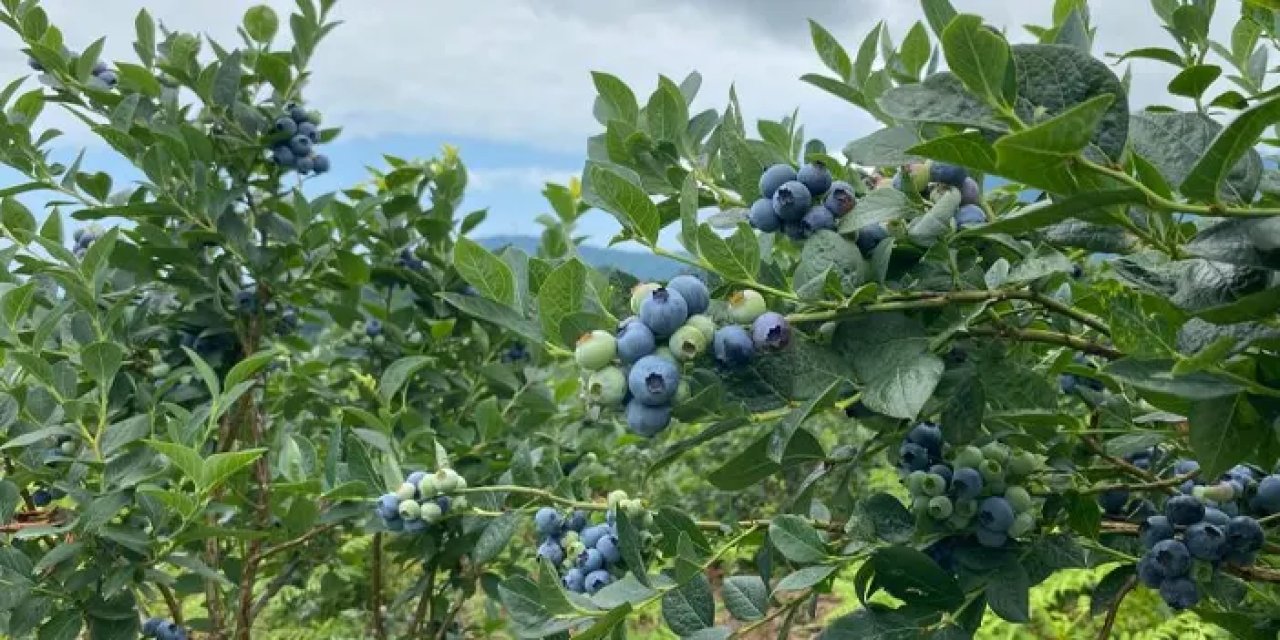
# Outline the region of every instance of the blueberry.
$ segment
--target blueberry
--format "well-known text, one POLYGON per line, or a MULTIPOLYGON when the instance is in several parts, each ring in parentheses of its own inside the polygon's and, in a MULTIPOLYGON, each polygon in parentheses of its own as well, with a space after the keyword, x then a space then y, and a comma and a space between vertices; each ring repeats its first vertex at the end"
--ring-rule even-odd
POLYGON ((950 486, 953 474, 951 467, 945 464, 934 464, 928 469, 928 473, 938 475, 950 486))
POLYGON ((652 354, 656 346, 656 341, 652 331, 643 323, 636 318, 634 322, 627 322, 619 328, 616 340, 616 353, 623 364, 632 364, 643 357, 652 354))
POLYGON ((830 191, 825 200, 824 205, 829 212, 837 218, 847 214, 856 206, 856 197, 853 187, 847 183, 842 181, 836 181, 831 186, 830 191))
POLYGON ((562 578, 562 583, 566 590, 576 593, 580 593, 584 592, 584 573, 581 569, 574 567, 565 572, 562 578))
POLYGON ((1171 539, 1175 536, 1175 530, 1173 526, 1169 521, 1167 517, 1160 515, 1148 517, 1140 526, 1139 533, 1140 539, 1143 545, 1148 549, 1153 547, 1160 541, 1171 539))
POLYGON ((310 119, 307 111, 300 106, 291 104, 287 107, 287 111, 290 117, 298 124, 310 122, 310 119))
POLYGON ((1002 482, 1004 478, 1004 471, 1002 466, 999 462, 990 459, 986 459, 979 465, 978 469, 984 480, 987 484, 992 484, 998 482, 1002 482))
POLYGON ((810 235, 807 227, 801 219, 794 221, 784 221, 782 225, 782 231, 786 236, 795 241, 800 241, 804 240, 810 235))
POLYGON ((909 163, 904 169, 914 188, 917 193, 923 194, 927 192, 929 183, 931 180, 931 163, 909 163))
POLYGON ((563 562, 565 555, 563 549, 557 541, 551 538, 546 538, 540 545, 537 550, 537 555, 549 561, 553 565, 558 566, 563 562))
POLYGON ((371 338, 376 337, 382 334, 382 329, 383 329, 381 321, 377 319, 369 319, 365 325, 365 332, 367 336, 371 338))
POLYGON ((791 338, 791 328, 785 317, 775 312, 766 312, 752 322, 752 339, 754 347, 762 352, 778 351, 787 347, 791 338))
POLYGON ((650 406, 661 406, 669 404, 675 395, 680 378, 679 371, 673 363, 665 359, 653 355, 642 358, 634 364, 628 376, 628 386, 633 396, 638 400, 650 406))
POLYGON ((400 502, 398 506, 398 513, 401 519, 408 521, 412 521, 421 518, 423 505, 412 499, 405 499, 400 502))
POLYGON ((766 233, 772 233, 777 231, 781 228, 782 222, 774 210, 772 200, 763 198, 755 201, 750 208, 748 215, 748 222, 754 228, 766 233))
POLYGON ((560 530, 562 522, 561 514, 553 508, 549 507, 542 507, 535 513, 534 520, 536 531, 543 536, 552 536, 557 534, 560 530))
POLYGON ((1169 606, 1176 610, 1184 610, 1195 606, 1199 602, 1200 596, 1195 582, 1188 578, 1182 577, 1167 578, 1159 587, 1160 595, 1169 606))
POLYGON ((289 139, 289 147, 296 157, 301 158, 310 155, 313 145, 310 139, 304 135, 295 135, 289 139))
POLYGON ((939 520, 944 520, 952 516, 953 510, 953 504, 950 499, 945 496, 935 496, 929 500, 927 512, 930 517, 939 520))
POLYGON ((577 342, 575 349, 575 360, 582 369, 588 371, 595 371, 603 368, 609 364, 617 354, 617 342, 614 336, 604 330, 595 330, 582 335, 577 342))
POLYGON ((426 531, 428 527, 428 522, 422 519, 406 521, 401 518, 389 523, 389 528, 394 531, 398 531, 402 530, 407 533, 416 533, 426 531))
POLYGON ((1024 487, 1018 486, 1011 486, 1006 489, 1004 496, 1014 511, 1020 514, 1030 511, 1033 506, 1032 498, 1030 494, 1024 487))
POLYGON ((591 547, 582 552, 577 559, 577 565, 585 572, 590 573, 602 569, 605 565, 604 556, 598 549, 591 547))
POLYGON ((437 496, 434 502, 439 508, 442 514, 447 514, 449 511, 452 504, 452 499, 448 496, 437 496))
POLYGON ((686 324, 673 333, 668 343, 668 347, 679 362, 691 360, 705 352, 709 341, 703 332, 697 327, 686 324))
POLYGON ((824 194, 832 187, 833 181, 832 176, 826 165, 819 161, 814 161, 802 167, 797 174, 797 180, 803 184, 814 197, 824 194))
POLYGON ((1172 470, 1174 475, 1177 476, 1188 475, 1199 470, 1200 466, 1197 461, 1188 459, 1181 459, 1174 462, 1172 470))
POLYGON ((1024 536, 1030 533, 1035 529, 1036 523, 1036 518, 1034 514, 1030 512, 1024 512, 1017 514, 1014 520, 1008 531, 1008 535, 1015 538, 1024 536))
POLYGON ((1150 588, 1157 589, 1165 581, 1166 577, 1163 570, 1155 559, 1151 554, 1145 554, 1138 562, 1136 568, 1137 575, 1141 582, 1150 588))
POLYGON ((762 175, 759 181, 759 186, 762 198, 768 199, 772 198, 780 187, 789 182, 797 179, 797 173, 794 168, 786 164, 775 164, 767 169, 762 175))
POLYGON ((33 70, 38 71, 44 71, 43 65, 37 60, 33 57, 28 57, 27 63, 29 67, 33 70))
POLYGON ((280 117, 275 122, 273 126, 273 132, 283 139, 291 138, 297 134, 298 130, 298 125, 294 120, 288 117, 280 117))
POLYGON ((958 449, 955 453, 953 459, 953 466, 957 468, 962 467, 971 467, 976 468, 985 458, 980 448, 971 445, 967 445, 958 449))
POLYGON ((978 516, 978 521, 981 527, 991 531, 1007 532, 1015 517, 1014 509, 1005 498, 996 496, 987 498, 980 505, 978 516))
POLYGON ((1204 517, 1204 521, 1221 527, 1225 527, 1229 524, 1230 516, 1218 508, 1208 508, 1207 506, 1204 517))
POLYGON ((814 206, 804 215, 801 221, 805 232, 806 237, 820 230, 835 230, 836 224, 834 215, 823 206, 814 206))
POLYGON ((43 507, 49 505, 53 499, 51 493, 47 490, 42 488, 35 491, 32 495, 32 503, 37 507, 43 507))
POLYGON ((671 406, 650 406, 634 398, 626 405, 626 417, 629 429, 633 432, 644 437, 652 437, 664 430, 671 422, 671 406))
POLYGON ((969 204, 961 206, 956 212, 953 217, 955 225, 958 229, 963 229, 985 223, 986 219, 985 214, 979 205, 969 204))
POLYGON ((601 553, 608 564, 613 564, 621 561, 621 553, 618 539, 613 534, 602 537, 596 544, 595 549, 601 553))
POLYGON ((278 165, 284 167, 293 167, 296 161, 296 156, 288 145, 279 145, 272 148, 272 160, 278 165))
POLYGON ((1167 577, 1175 577, 1184 575, 1189 571, 1191 564, 1191 558, 1190 553, 1184 543, 1176 539, 1167 539, 1154 544, 1150 553, 1167 577))
POLYGON ((695 327, 702 332, 708 343, 712 342, 717 328, 715 322, 708 316, 704 314, 698 314, 696 315, 691 315, 686 322, 686 326, 691 326, 695 327))
POLYGON ((650 292, 641 304, 638 315, 641 321, 650 328, 656 337, 668 337, 684 324, 689 315, 688 305, 682 296, 678 291, 663 287, 659 287, 650 292))
POLYGON ((872 223, 859 229, 857 233, 856 244, 862 253, 870 253, 884 240, 889 236, 888 229, 881 223, 872 223))
POLYGON ((733 368, 741 367, 750 363, 754 356, 754 345, 751 337, 745 329, 738 325, 727 325, 716 330, 713 342, 713 350, 716 361, 725 366, 733 368))
POLYGON ((563 527, 569 530, 580 533, 587 527, 587 516, 585 512, 580 510, 575 510, 565 522, 563 527))
POLYGON ((299 157, 295 160, 294 167, 298 173, 305 175, 312 173, 314 170, 314 159, 310 156, 303 157, 299 157))
POLYGON ((738 290, 730 295, 728 312, 731 320, 736 323, 749 324, 768 310, 766 302, 760 293, 751 289, 738 290))
POLYGON ((673 278, 667 283, 666 288, 679 293, 686 305, 687 314, 690 316, 703 313, 708 309, 710 301, 710 293, 705 283, 696 276, 688 275, 680 275, 673 278))
POLYGON ((142 627, 142 635, 150 637, 155 636, 164 621, 162 619, 153 617, 145 621, 142 627))
POLYGON ((1257 520, 1248 516, 1236 516, 1231 519, 1225 530, 1228 544, 1232 550, 1248 553, 1255 552, 1261 549, 1265 538, 1263 530, 1257 520))
POLYGON ((994 548, 1001 547, 1007 542, 1008 536, 1006 532, 1002 531, 995 531, 980 527, 974 530, 976 538, 980 545, 987 547, 994 548))
POLYGON ((105 70, 95 76, 97 80, 98 80, 106 86, 110 88, 115 87, 118 83, 118 75, 113 71, 109 70, 105 70))
POLYGON ((947 488, 947 481, 940 475, 929 473, 925 473, 921 479, 919 484, 921 492, 925 495, 932 497, 940 496, 946 492, 947 488))
POLYGON ((1069 395, 1075 392, 1077 383, 1077 378, 1075 375, 1068 373, 1061 373, 1058 378, 1059 386, 1062 393, 1069 395))
POLYGON ((906 441, 919 445, 928 450, 930 454, 936 458, 940 458, 942 451, 943 437, 941 429, 935 424, 927 422, 923 422, 916 425, 910 430, 906 436, 906 441))
POLYGON ((1185 495, 1177 495, 1168 499, 1165 505, 1165 514, 1172 525, 1179 526, 1186 526, 1200 521, 1204 518, 1205 506, 1201 501, 1193 496, 1185 495))
POLYGON ((584 580, 584 589, 586 593, 593 594, 597 592, 612 581, 612 577, 607 571, 601 570, 594 570, 587 574, 584 580))
POLYGON ((1188 527, 1184 537, 1186 546, 1192 556, 1198 559, 1210 561, 1216 561, 1226 553, 1227 541, 1226 535, 1222 528, 1217 525, 1206 522, 1199 522, 1188 527))
POLYGON ((313 123, 309 122, 305 122, 297 125, 296 133, 305 136, 313 143, 318 142, 319 134, 318 127, 313 123))
POLYGON ((1268 475, 1258 483, 1255 495, 1251 502, 1250 506, 1255 510, 1269 515, 1280 512, 1280 475, 1268 475))
POLYGON ((982 490, 983 482, 981 475, 977 470, 969 467, 964 467, 955 469, 951 483, 952 490, 957 498, 962 499, 969 499, 976 498, 982 490))
POLYGON ((603 537, 611 533, 607 525, 596 525, 582 529, 581 536, 581 540, 586 548, 593 548, 597 545, 599 540, 603 537))
POLYGON ((971 204, 978 205, 981 201, 981 197, 980 188, 977 182, 971 177, 966 177, 963 184, 960 188, 961 198, 961 205, 967 205, 971 204))
POLYGON ((1124 489, 1110 489, 1099 494, 1097 499, 1104 512, 1109 515, 1119 515, 1123 514, 1129 499, 1129 492, 1124 489))
POLYGON ((960 166, 936 161, 929 164, 929 181, 948 185, 956 187, 963 187, 968 174, 965 168, 960 166))
POLYGON ((921 446, 913 443, 908 442, 902 444, 898 450, 899 460, 899 468, 907 472, 927 469, 930 464, 930 456, 928 450, 921 446))
POLYGON ((630 307, 633 313, 638 314, 641 305, 648 297, 651 292, 661 287, 661 285, 656 283, 641 283, 632 288, 630 302, 630 307))
POLYGON ((792 180, 779 187, 773 196, 773 207, 779 218, 785 221, 799 221, 811 207, 812 197, 808 189, 801 182, 792 180))
POLYGON ((622 402, 627 392, 627 382, 626 375, 621 368, 614 366, 609 366, 592 373, 587 382, 587 394, 592 402, 602 405, 616 405, 622 402))
MULTIPOLYGON (((317 154, 312 157, 313 167, 313 171, 317 174, 323 174, 329 171, 331 167, 330 159, 325 154, 317 154)), ((422 263, 420 260, 410 261, 411 268, 422 269, 422 263), (412 266, 416 263, 416 267, 412 266)))

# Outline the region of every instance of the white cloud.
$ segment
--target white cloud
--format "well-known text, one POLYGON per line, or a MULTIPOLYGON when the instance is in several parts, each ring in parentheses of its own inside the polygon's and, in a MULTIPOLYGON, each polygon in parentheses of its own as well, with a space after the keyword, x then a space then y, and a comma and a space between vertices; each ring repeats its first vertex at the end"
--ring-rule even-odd
POLYGON ((548 183, 566 184, 570 178, 577 176, 581 170, 577 168, 569 168, 561 169, 539 166, 468 168, 468 188, 475 191, 489 191, 505 188, 533 189, 540 190, 548 183))

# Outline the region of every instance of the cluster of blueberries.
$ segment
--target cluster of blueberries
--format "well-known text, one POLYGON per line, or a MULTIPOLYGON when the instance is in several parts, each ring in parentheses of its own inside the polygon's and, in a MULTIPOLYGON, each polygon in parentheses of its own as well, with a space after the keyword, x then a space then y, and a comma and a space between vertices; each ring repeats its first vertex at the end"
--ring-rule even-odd
POLYGON ((764 171, 759 182, 761 197, 752 204, 748 214, 748 222, 754 228, 767 233, 781 231, 794 240, 804 240, 818 230, 836 230, 837 219, 853 210, 857 202, 854 188, 846 182, 834 180, 829 170, 823 163, 815 161, 805 165, 798 172, 788 164, 775 164, 764 171))
POLYGON ((330 162, 327 156, 314 153, 313 147, 319 140, 319 129, 311 115, 299 105, 288 104, 284 114, 275 120, 272 131, 273 142, 270 148, 273 161, 279 166, 293 169, 304 175, 312 173, 319 174, 327 172, 330 168, 330 162))
POLYGON ((187 640, 189 637, 188 632, 171 620, 156 618, 150 618, 143 623, 142 632, 143 636, 149 638, 155 638, 158 640, 187 640))
POLYGON ((375 504, 375 512, 382 520, 386 528, 391 531, 418 532, 424 531, 431 525, 441 522, 448 513, 467 509, 466 496, 453 495, 467 487, 466 480, 450 468, 444 467, 433 473, 418 471, 412 472, 395 492, 382 495, 375 504))
MULTIPOLYGON (((1081 389, 1087 389, 1096 392, 1100 392, 1105 390, 1105 386, 1100 380, 1086 376, 1082 376, 1065 372, 1060 374, 1058 380, 1061 391, 1066 394, 1071 394, 1081 389)), ((1084 354, 1077 353, 1073 359, 1074 364, 1084 366, 1092 366, 1084 354)))
POLYGON ((83 258, 91 244, 100 236, 92 230, 82 228, 76 230, 73 234, 73 254, 78 258, 83 258))
POLYGON ((541 508, 534 514, 534 526, 539 538, 537 554, 557 568, 563 568, 561 579, 565 588, 571 592, 593 594, 614 580, 615 574, 625 570, 614 515, 618 509, 625 511, 629 518, 634 518, 639 527, 647 528, 653 519, 639 499, 630 499, 624 491, 613 491, 608 496, 609 509, 604 523, 591 524, 585 512, 576 510, 569 514, 562 514, 550 507, 541 508))
POLYGON ((580 338, 575 349, 575 358, 580 368, 587 374, 586 397, 598 406, 624 406, 628 427, 640 436, 653 437, 669 426, 673 406, 690 396, 690 390, 680 371, 681 364, 694 360, 710 348, 717 363, 726 368, 738 368, 749 364, 758 353, 781 350, 791 342, 791 328, 783 315, 768 311, 764 298, 754 290, 739 290, 730 296, 726 313, 730 323, 720 326, 707 314, 711 296, 705 283, 692 275, 681 275, 670 280, 665 286, 653 283, 640 284, 632 291, 631 308, 634 314, 620 323, 615 334, 602 330, 589 332, 580 338))
MULTIPOLYGON (((115 71, 111 70, 103 61, 97 61, 92 68, 88 84, 93 88, 104 91, 114 88, 118 83, 118 77, 115 71)), ((28 57, 27 63, 30 68, 38 72, 44 72, 45 68, 39 61, 32 57, 28 57)), ((63 55, 70 57, 77 54, 64 46, 63 55)))
POLYGON ((1002 547, 1009 538, 1017 538, 1032 532, 1037 522, 1036 505, 1023 482, 1043 464, 1040 458, 1030 452, 1013 450, 1005 444, 994 441, 982 447, 966 446, 951 451, 951 462, 945 462, 943 455, 944 444, 941 427, 925 421, 912 427, 898 451, 897 468, 912 497, 912 510, 920 522, 932 522, 956 533, 972 531, 979 544, 989 547, 1002 547))
MULTIPOLYGON (((1270 476, 1248 465, 1237 465, 1212 482, 1197 477, 1185 480, 1179 487, 1181 495, 1195 497, 1209 509, 1220 512, 1229 517, 1244 515, 1263 517, 1280 513, 1280 466, 1270 476)), ((1108 516, 1117 517, 1144 518, 1157 512, 1151 500, 1134 496, 1125 488, 1115 488, 1099 493, 1098 502, 1108 516)), ((1161 449, 1154 447, 1126 455, 1124 459, 1140 469, 1150 470, 1160 462, 1161 449)), ((1165 474, 1170 477, 1188 476, 1200 470, 1199 462, 1189 459, 1178 459, 1173 462, 1165 474)))
MULTIPOLYGON (((940 162, 928 161, 923 163, 912 163, 901 168, 891 181, 883 176, 876 178, 875 188, 893 188, 906 193, 909 188, 927 199, 948 189, 960 189, 961 205, 953 216, 953 224, 959 230, 987 222, 981 203, 981 190, 976 180, 969 176, 965 167, 940 162)), ((873 223, 858 230, 856 242, 862 252, 869 253, 891 234, 885 223, 873 223)))

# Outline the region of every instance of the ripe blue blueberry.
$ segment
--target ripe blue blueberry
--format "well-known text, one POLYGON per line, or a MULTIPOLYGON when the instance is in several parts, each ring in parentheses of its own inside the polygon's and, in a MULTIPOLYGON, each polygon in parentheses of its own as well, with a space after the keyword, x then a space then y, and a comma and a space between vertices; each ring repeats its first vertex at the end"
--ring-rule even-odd
POLYGON ((857 233, 856 244, 862 253, 870 253, 884 240, 889 237, 888 229, 881 223, 872 223, 859 229, 857 233))
POLYGON ((297 134, 298 130, 298 125, 293 119, 286 116, 278 118, 273 125, 273 132, 283 139, 291 138, 297 134))
POLYGON ((797 180, 803 184, 813 196, 818 196, 826 193, 831 187, 833 183, 833 178, 828 168, 821 161, 814 161, 802 167, 797 174, 797 180))
POLYGON ((961 205, 978 205, 981 201, 981 197, 980 188, 977 182, 971 177, 966 177, 963 184, 960 188, 961 200, 961 205))
POLYGON ((959 229, 963 229, 982 224, 986 222, 985 214, 979 205, 967 204, 961 206, 953 216, 955 225, 959 229))
POLYGON ((1176 539, 1167 539, 1159 542, 1152 547, 1150 553, 1167 577, 1175 577, 1184 575, 1189 571, 1191 564, 1191 554, 1183 542, 1176 539))
POLYGON ((981 475, 976 469, 968 467, 964 467, 954 470, 951 485, 952 490, 957 498, 962 499, 972 499, 977 497, 981 491, 983 486, 983 481, 981 475))
POLYGON ((382 329, 383 329, 381 321, 377 319, 369 319, 365 325, 365 332, 367 336, 371 338, 376 337, 382 334, 382 329))
POLYGON ((1173 526, 1169 521, 1167 517, 1160 515, 1148 517, 1140 526, 1139 533, 1142 544, 1149 549, 1153 547, 1158 543, 1164 540, 1172 539, 1175 535, 1175 530, 1173 526))
POLYGON ((710 301, 710 293, 705 283, 698 277, 686 274, 674 277, 667 283, 666 288, 680 294, 686 305, 687 314, 691 316, 704 313, 708 309, 710 301))
POLYGON ((656 347, 656 339, 649 327, 633 316, 634 321, 624 323, 618 330, 616 341, 616 349, 618 357, 623 364, 632 364, 645 356, 652 354, 656 347))
POLYGON ((32 495, 32 503, 37 507, 43 507, 48 505, 53 501, 52 494, 47 490, 42 488, 35 491, 32 495))
POLYGON ((602 537, 611 534, 608 526, 602 524, 588 527, 582 530, 580 539, 586 548, 594 548, 602 537))
POLYGON ((906 436, 906 441, 919 445, 929 451, 930 454, 935 457, 941 457, 943 440, 943 436, 940 427, 935 424, 927 422, 923 422, 916 425, 910 430, 906 436))
POLYGON ((256 292, 251 289, 244 289, 236 293, 236 304, 240 311, 248 313, 254 311, 257 306, 257 299, 256 292))
POLYGON ((314 170, 314 160, 312 156, 306 156, 304 157, 300 157, 295 160, 294 168, 296 169, 298 173, 305 175, 312 173, 314 170))
POLYGON ((611 575, 606 571, 597 569, 588 573, 584 579, 584 589, 586 593, 594 594, 612 581, 611 575))
POLYGON ((617 537, 613 535, 606 535, 599 540, 594 548, 601 552, 607 564, 613 564, 621 561, 621 553, 619 543, 617 537))
POLYGON ((1184 610, 1195 606, 1200 600, 1199 592, 1195 582, 1185 577, 1167 578, 1159 587, 1161 597, 1170 607, 1176 610, 1184 610))
POLYGON ((662 431, 670 424, 671 416, 671 409, 670 405, 658 406, 653 406, 643 403, 638 398, 634 398, 626 405, 626 417, 629 429, 633 432, 644 437, 653 437, 662 431))
POLYGON ((928 450, 921 446, 913 443, 908 442, 902 444, 898 450, 899 458, 899 468, 907 472, 927 469, 930 465, 930 456, 928 450))
POLYGON ((785 317, 775 312, 766 312, 752 322, 752 341, 755 348, 762 352, 778 351, 787 347, 791 339, 791 328, 785 317))
POLYGON ((830 191, 825 200, 824 206, 837 218, 847 214, 856 206, 856 197, 853 187, 847 183, 842 181, 836 181, 831 186, 830 191))
POLYGON ((1229 524, 1230 516, 1218 508, 1205 507, 1206 509, 1203 521, 1209 523, 1216 525, 1220 527, 1225 527, 1229 524))
POLYGON ((588 573, 602 569, 605 565, 604 556, 599 550, 593 547, 585 550, 580 554, 577 560, 577 566, 588 573))
POLYGON ((1180 459, 1174 462, 1172 470, 1175 476, 1188 475, 1199 470, 1200 466, 1197 461, 1189 459, 1180 459))
POLYGON ((929 169, 929 181, 948 185, 956 187, 963 187, 965 180, 968 176, 966 169, 960 166, 936 161, 930 164, 929 169))
POLYGON ((145 621, 142 627, 142 633, 144 636, 151 637, 155 636, 160 627, 165 622, 161 619, 152 617, 145 621))
POLYGON ((297 125, 297 134, 305 136, 313 143, 318 142, 319 134, 318 127, 313 123, 309 122, 305 122, 297 125))
POLYGON ((1228 544, 1232 550, 1248 553, 1255 552, 1262 548, 1265 538, 1263 530, 1257 520, 1248 516, 1234 516, 1230 521, 1225 529, 1228 544))
POLYGON ((995 496, 984 499, 979 507, 978 522, 981 527, 991 531, 1006 532, 1013 523, 1015 516, 1014 509, 1004 497, 995 496))
POLYGON ((37 60, 33 57, 28 57, 27 63, 29 67, 33 70, 38 71, 44 71, 43 65, 37 60))
POLYGON ((663 358, 651 355, 642 358, 633 365, 628 376, 628 386, 634 398, 650 406, 659 406, 668 405, 675 396, 679 382, 680 376, 675 364, 663 358))
POLYGON ((820 230, 835 230, 836 224, 834 215, 824 207, 819 205, 811 207, 809 211, 805 213, 801 221, 806 237, 820 230))
POLYGON ((1149 588, 1158 589, 1165 580, 1166 576, 1160 566, 1151 554, 1145 554, 1137 564, 1137 574, 1140 580, 1149 588))
POLYGON ((1251 507, 1255 510, 1269 515, 1280 512, 1280 475, 1268 475, 1258 483, 1255 496, 1251 502, 1251 507))
POLYGON ((536 512, 534 517, 535 527, 538 533, 543 536, 553 536, 560 532, 562 521, 561 515, 554 508, 548 507, 543 507, 536 512))
POLYGON ((1124 489, 1110 489, 1099 494, 1098 499, 1098 503, 1106 514, 1115 516, 1123 514, 1129 499, 1129 492, 1124 489))
POLYGON ((563 576, 562 581, 565 588, 569 591, 576 593, 581 593, 585 590, 584 583, 585 574, 581 569, 575 567, 568 570, 563 576))
POLYGON ((538 556, 547 560, 552 564, 558 566, 564 561, 564 550, 556 540, 547 537, 540 545, 537 550, 538 556))
POLYGON ((575 510, 567 520, 564 525, 567 529, 581 534, 587 526, 587 518, 586 513, 580 510, 575 510))
POLYGON ((104 69, 102 72, 96 74, 95 77, 109 88, 115 87, 118 83, 118 75, 113 71, 104 69))
MULTIPOLYGON (((317 154, 311 157, 313 164, 313 171, 317 174, 323 174, 328 172, 331 167, 330 159, 325 154, 317 154)), ((421 261, 417 261, 417 267, 419 270, 422 266, 421 261)))
POLYGON ((306 123, 310 121, 309 117, 305 109, 300 106, 295 104, 290 104, 286 109, 290 117, 298 124, 306 123))
POLYGON ((1199 522, 1188 527, 1184 537, 1186 546, 1191 555, 1195 558, 1208 561, 1215 561, 1221 558, 1227 550, 1227 539, 1224 530, 1217 525, 1206 522, 1199 522))
POLYGON ((754 356, 754 344, 752 338, 744 328, 738 325, 726 325, 716 330, 713 342, 713 351, 716 361, 725 366, 733 368, 741 367, 750 363, 754 356))
POLYGON ((750 208, 748 215, 748 221, 750 226, 763 232, 770 233, 776 232, 781 228, 782 222, 773 208, 772 200, 763 198, 755 201, 750 208))
POLYGON ((272 148, 272 159, 275 164, 284 167, 293 167, 296 161, 296 156, 288 145, 279 145, 272 148))
POLYGON ((953 474, 952 468, 945 464, 934 464, 927 470, 931 474, 940 475, 944 480, 949 487, 952 480, 953 474))
POLYGON ((447 514, 452 506, 452 499, 448 496, 443 496, 443 495, 435 498, 434 502, 439 508, 442 514, 447 514))
POLYGON ((1068 373, 1061 373, 1058 378, 1060 390, 1065 394, 1069 395, 1075 392, 1077 383, 1077 378, 1075 375, 1068 373))
POLYGON ((1005 531, 995 531, 982 527, 978 527, 974 532, 976 538, 980 545, 992 548, 997 548, 1003 546, 1009 537, 1005 531))
POLYGON ((790 221, 795 222, 800 220, 810 208, 812 203, 812 195, 802 182, 793 180, 784 184, 778 188, 773 197, 773 207, 779 218, 785 222, 790 221))
POLYGON ((768 168, 762 175, 759 181, 759 186, 762 198, 771 199, 779 188, 786 183, 797 179, 797 173, 794 168, 786 164, 777 164, 768 168))
POLYGON ((1200 521, 1204 518, 1205 506, 1201 501, 1193 496, 1187 495, 1177 495, 1168 499, 1165 505, 1165 514, 1171 524, 1178 526, 1187 526, 1200 521))
POLYGON ((680 293, 676 290, 663 287, 659 287, 650 292, 641 304, 638 315, 641 321, 650 328, 656 337, 664 338, 669 336, 682 326, 690 314, 687 303, 680 293))

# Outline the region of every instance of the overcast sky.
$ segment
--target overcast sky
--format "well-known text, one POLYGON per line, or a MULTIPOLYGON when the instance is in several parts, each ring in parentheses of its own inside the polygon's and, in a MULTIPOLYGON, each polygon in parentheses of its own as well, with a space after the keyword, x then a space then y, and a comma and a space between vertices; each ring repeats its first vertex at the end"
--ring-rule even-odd
MULTIPOLYGON (((314 185, 332 189, 362 179, 365 165, 378 165, 381 152, 427 157, 446 142, 458 145, 475 178, 466 204, 472 208, 491 207, 491 217, 479 233, 537 232, 533 217, 547 209, 538 193, 544 180, 562 181, 581 170, 586 138, 600 130, 592 117, 591 69, 607 71, 625 79, 644 100, 662 73, 678 80, 696 68, 705 79, 697 108, 723 107, 730 85, 735 83, 748 117, 777 118, 798 107, 808 134, 836 148, 875 129, 874 123, 855 108, 798 80, 801 75, 823 69, 810 44, 806 19, 812 18, 825 25, 851 52, 879 19, 887 22, 896 43, 922 15, 918 4, 909 0, 609 0, 468 0, 339 0, 334 15, 344 22, 318 51, 306 102, 345 130, 341 139, 326 148, 336 169, 314 185)), ((245 8, 258 3, 241 0, 47 0, 42 3, 76 49, 106 34, 108 59, 130 59, 134 15, 144 4, 157 20, 177 29, 199 31, 234 46, 234 30, 245 8)), ((1099 30, 1094 55, 1172 43, 1144 0, 1094 0, 1092 17, 1099 30)), ((1013 42, 1031 40, 1021 25, 1048 23, 1053 0, 952 0, 959 10, 983 14, 993 24, 1005 25, 1013 42)), ((1172 67, 1151 61, 1136 61, 1132 107, 1163 95, 1172 67)), ((27 73, 17 39, 5 31, 1 37, 0 78, 27 73)), ((618 227, 606 214, 591 214, 582 226, 595 242, 604 243, 618 227)), ((1238 12, 1226 1, 1212 27, 1221 38, 1229 32, 1238 12)), ((123 166, 107 151, 91 152, 92 168, 118 172, 123 166)), ((93 141, 70 128, 65 151, 93 141)), ((284 17, 293 2, 271 2, 284 17)))

